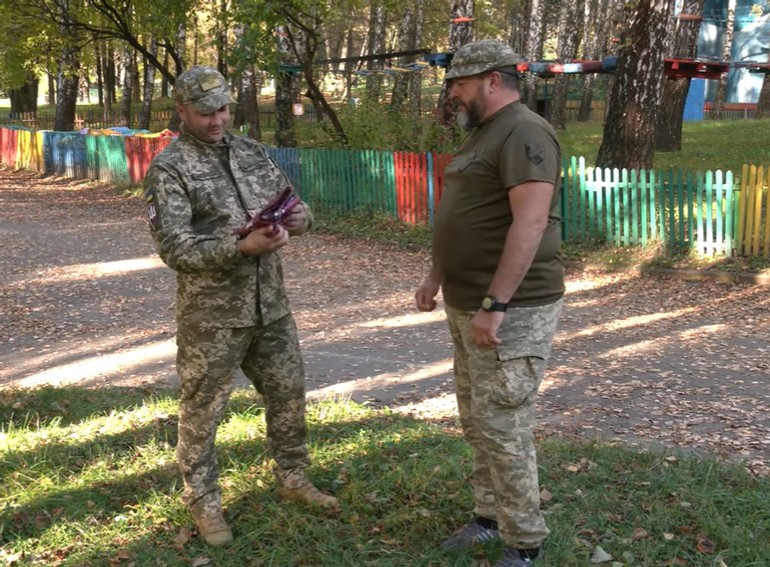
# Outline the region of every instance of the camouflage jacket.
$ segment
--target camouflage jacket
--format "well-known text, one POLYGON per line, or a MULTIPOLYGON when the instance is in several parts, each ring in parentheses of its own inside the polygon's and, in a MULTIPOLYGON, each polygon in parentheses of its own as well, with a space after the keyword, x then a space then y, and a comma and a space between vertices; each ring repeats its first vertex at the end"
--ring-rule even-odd
MULTIPOLYGON (((204 143, 185 131, 183 126, 181 135, 154 158, 145 179, 146 194, 151 233, 160 257, 171 268, 177 272, 177 321, 205 327, 243 327, 269 323, 290 313, 284 284, 280 250, 253 257, 244 257, 237 248, 238 237, 233 232, 244 225, 253 213, 266 205, 271 198, 289 184, 288 178, 256 141, 227 134, 221 144, 204 143)), ((310 223, 310 209, 304 204, 307 215, 306 230, 310 223)))

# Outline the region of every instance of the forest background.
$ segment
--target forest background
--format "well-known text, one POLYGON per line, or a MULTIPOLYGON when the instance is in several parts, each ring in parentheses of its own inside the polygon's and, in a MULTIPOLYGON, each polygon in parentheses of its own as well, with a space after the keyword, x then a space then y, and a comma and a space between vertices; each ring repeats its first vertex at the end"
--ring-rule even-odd
MULTIPOLYGON (((649 170, 655 152, 681 149, 683 110, 691 77, 664 76, 664 58, 697 58, 697 38, 703 18, 704 0, 508 0, 501 2, 478 0, 166 0, 6 0, 0 4, 0 91, 10 95, 11 113, 36 112, 40 78, 47 82, 48 103, 55 109, 54 131, 75 130, 78 105, 95 93, 97 107, 110 117, 118 107, 118 125, 147 129, 154 110, 169 110, 168 129, 177 130, 179 122, 169 98, 176 77, 188 67, 205 63, 219 69, 230 80, 238 100, 232 126, 268 143, 283 147, 307 146, 445 152, 457 139, 451 108, 447 103, 441 58, 472 40, 491 37, 507 42, 528 61, 600 60, 607 55, 618 55, 613 75, 522 74, 523 101, 544 114, 557 129, 565 129, 567 98, 580 100, 576 119, 585 121, 596 115, 595 101, 603 101, 603 135, 595 165, 649 170), (260 123, 260 105, 274 108, 277 123, 268 140, 260 123), (296 104, 311 102, 317 122, 302 120, 295 114, 296 104), (424 59, 431 54, 440 67, 429 66, 424 59)), ((736 0, 727 0, 723 59, 729 59, 736 0)), ((765 77, 754 117, 770 115, 770 80, 765 77)), ((716 90, 714 116, 718 118, 725 101, 726 73, 716 90)), ((764 0, 753 5, 750 16, 762 20, 770 13, 770 5, 764 0)))

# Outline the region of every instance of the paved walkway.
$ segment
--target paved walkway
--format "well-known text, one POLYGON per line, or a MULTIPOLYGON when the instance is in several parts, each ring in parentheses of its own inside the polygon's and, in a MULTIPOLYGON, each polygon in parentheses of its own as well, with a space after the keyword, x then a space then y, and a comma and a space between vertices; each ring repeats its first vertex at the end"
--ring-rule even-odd
MULTIPOLYGON (((706 450, 770 463, 770 292, 762 286, 588 270, 570 270, 565 311, 540 403, 540 433, 623 439, 627 443, 653 443, 706 450)), ((159 262, 147 232, 140 199, 121 196, 108 187, 0 169, 0 318, 0 388, 48 385, 173 387, 178 382, 174 368, 173 273, 159 262)), ((285 251, 286 280, 300 331, 308 372, 309 396, 340 395, 379 406, 386 405, 429 418, 452 416, 455 410, 451 389, 451 347, 442 311, 424 315, 413 310, 412 295, 427 266, 427 252, 315 234, 293 240, 285 251)))

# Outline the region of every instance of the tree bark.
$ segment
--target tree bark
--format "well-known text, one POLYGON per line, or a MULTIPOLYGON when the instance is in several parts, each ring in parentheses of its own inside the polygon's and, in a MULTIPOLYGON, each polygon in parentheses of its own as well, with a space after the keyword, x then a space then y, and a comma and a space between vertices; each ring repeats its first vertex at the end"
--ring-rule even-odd
MULTIPOLYGON (((473 20, 474 0, 452 0, 449 34, 450 51, 454 52, 467 43, 472 42, 474 33, 473 20)), ((444 81, 438 98, 437 109, 437 117, 440 124, 446 125, 453 124, 455 120, 455 112, 452 103, 448 99, 448 86, 446 81, 444 81)))
MULTIPOLYGON (((558 57, 561 62, 567 62, 576 58, 579 41, 581 23, 585 5, 583 0, 563 3, 561 8, 558 39, 558 57)), ((566 130, 566 113, 565 109, 569 82, 571 75, 562 73, 556 75, 554 88, 551 99, 548 115, 549 121, 556 130, 566 130)))
MULTIPOLYGON (((294 73, 280 72, 276 78, 276 100, 275 105, 277 124, 275 135, 276 144, 280 147, 296 147, 296 140, 294 132, 295 118, 292 111, 292 106, 299 98, 299 79, 294 73)), ((282 63, 295 65, 299 63, 296 55, 292 49, 288 28, 281 25, 277 30, 279 51, 282 63)))
POLYGON ((131 128, 131 115, 133 95, 133 72, 134 66, 133 51, 126 47, 123 53, 123 90, 121 104, 120 120, 121 125, 131 128))
POLYGON ((604 126, 603 137, 596 160, 597 167, 637 169, 651 169, 653 165, 655 138, 655 114, 658 104, 663 73, 664 51, 667 26, 672 6, 670 0, 640 0, 637 5, 636 13, 627 35, 622 40, 615 77, 609 99, 608 111, 604 126))
MULTIPOLYGON (((144 69, 144 85, 141 109, 138 118, 138 128, 150 130, 151 115, 154 91, 155 67, 145 62, 144 69)), ((149 51, 157 55, 157 37, 153 34, 150 39, 149 51)))
POLYGON ((77 44, 71 25, 72 19, 70 12, 69 0, 58 0, 59 31, 64 41, 59 55, 56 82, 56 101, 54 122, 53 127, 54 131, 70 131, 74 129, 79 77, 78 73, 79 67, 78 50, 73 46, 77 44))
MULTIPOLYGON (((723 61, 729 61, 732 55, 733 37, 734 32, 735 16, 736 0, 728 0, 728 12, 724 40, 722 58, 723 61)), ((717 119, 723 118, 723 111, 726 100, 727 83, 728 73, 724 73, 720 78, 713 103, 712 118, 717 119)))
POLYGON ((11 106, 10 112, 14 114, 37 111, 37 96, 39 85, 39 80, 33 75, 27 79, 23 86, 14 89, 10 89, 9 95, 11 106))
POLYGON ((254 67, 250 65, 245 67, 239 81, 239 87, 238 106, 241 117, 241 124, 247 125, 247 132, 249 137, 256 140, 261 140, 262 136, 259 118, 258 108, 257 83, 254 67))
MULTIPOLYGON (((414 120, 420 119, 422 112, 422 72, 418 71, 410 74, 409 79, 409 113, 414 120)), ((424 0, 416 0, 415 13, 415 23, 413 32, 414 36, 413 48, 416 50, 422 48, 422 32, 424 28, 425 11, 424 8, 424 0)))
MULTIPOLYGON (((681 151, 683 115, 691 80, 689 77, 664 77, 663 82, 663 89, 656 119, 656 149, 660 151, 681 151)), ((700 27, 700 20, 680 17, 677 21, 676 29, 674 33, 673 48, 671 55, 676 58, 694 59, 698 53, 693 51, 696 45, 700 27)), ((682 15, 688 16, 693 15, 700 16, 704 0, 686 0, 682 8, 682 15)))
MULTIPOLYGON (((589 60, 600 60, 607 54, 607 50, 610 40, 610 26, 612 18, 610 11, 610 0, 591 0, 587 3, 585 14, 584 41, 584 59, 589 60)), ((589 121, 592 117, 592 106, 594 95, 594 87, 596 80, 596 74, 584 74, 581 92, 581 100, 578 112, 577 120, 581 122, 589 121)))
MULTIPOLYGON (((398 43, 400 52, 414 49, 414 14, 411 7, 406 7, 403 12, 400 25, 398 43)), ((395 77, 391 95, 390 110, 397 113, 403 106, 408 98, 409 90, 409 73, 399 72, 395 77)), ((403 59, 403 63, 412 63, 415 59, 414 55, 403 59)))
MULTIPOLYGON (((382 54, 385 50, 385 38, 387 19, 385 10, 381 2, 379 0, 372 2, 370 15, 368 39, 368 55, 382 54)), ((366 94, 368 101, 379 102, 383 79, 380 71, 384 68, 383 59, 372 59, 367 61, 366 68, 370 72, 366 77, 366 94)))
MULTIPOLYGON (((760 92, 754 117, 760 119, 770 117, 770 74, 765 74, 763 80, 760 92)), ((770 63, 770 56, 768 59, 770 63)))
MULTIPOLYGON (((529 61, 537 61, 542 59, 543 50, 545 15, 545 0, 530 0, 530 8, 527 26, 527 33, 525 39, 524 58, 529 61)), ((525 73, 521 82, 522 92, 522 99, 532 111, 537 111, 538 97, 538 78, 536 73, 525 73)))
POLYGON ((103 68, 103 56, 101 47, 103 43, 97 39, 94 43, 96 61, 95 62, 97 78, 97 88, 98 106, 104 108, 104 91, 103 68))

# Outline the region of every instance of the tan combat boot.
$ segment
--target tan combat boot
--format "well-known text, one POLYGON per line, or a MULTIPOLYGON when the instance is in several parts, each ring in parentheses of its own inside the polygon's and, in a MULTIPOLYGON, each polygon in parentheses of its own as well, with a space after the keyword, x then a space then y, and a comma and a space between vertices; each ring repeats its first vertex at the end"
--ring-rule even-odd
POLYGON ((233 535, 231 530, 224 518, 218 502, 216 506, 206 506, 201 503, 195 505, 190 508, 190 512, 194 520, 200 535, 208 545, 215 546, 225 545, 233 541, 233 535))
POLYGON ((306 476, 302 470, 292 469, 287 470, 281 469, 276 469, 275 471, 278 489, 278 498, 282 501, 292 501, 321 506, 327 508, 333 508, 337 506, 337 499, 320 491, 312 483, 306 476))

